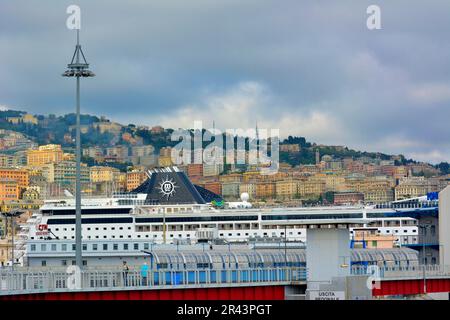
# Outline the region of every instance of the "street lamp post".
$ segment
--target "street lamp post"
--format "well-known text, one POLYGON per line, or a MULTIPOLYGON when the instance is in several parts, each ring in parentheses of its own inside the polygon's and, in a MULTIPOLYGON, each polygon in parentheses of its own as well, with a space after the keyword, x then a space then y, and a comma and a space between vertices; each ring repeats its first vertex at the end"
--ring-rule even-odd
POLYGON ((20 211, 15 211, 11 212, 4 212, 2 213, 7 220, 8 216, 11 220, 11 270, 14 271, 15 256, 14 251, 15 251, 14 246, 14 236, 15 222, 14 218, 22 214, 24 212, 20 211))
POLYGON ((80 117, 80 77, 94 77, 95 75, 92 71, 88 70, 89 66, 79 43, 79 29, 77 29, 77 44, 70 64, 68 64, 68 69, 61 75, 64 77, 76 77, 76 189, 75 204, 76 218, 75 235, 76 257, 76 265, 80 268, 82 268, 82 232, 81 209, 81 162, 80 117))
POLYGON ((422 231, 422 259, 423 277, 423 281, 424 287, 423 285, 424 293, 425 294, 427 293, 426 276, 426 256, 425 252, 426 248, 425 243, 425 235, 426 229, 430 228, 432 226, 427 224, 426 224, 424 225, 419 225, 419 227, 422 231))

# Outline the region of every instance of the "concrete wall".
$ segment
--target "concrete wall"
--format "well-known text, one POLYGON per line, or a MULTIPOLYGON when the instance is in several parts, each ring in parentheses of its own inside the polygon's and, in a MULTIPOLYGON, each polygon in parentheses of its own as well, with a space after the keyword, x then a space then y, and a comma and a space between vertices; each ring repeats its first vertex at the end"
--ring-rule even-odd
POLYGON ((307 229, 307 241, 306 258, 308 271, 307 276, 308 282, 313 281, 331 281, 332 277, 347 276, 349 273, 350 256, 349 241, 349 229, 326 229, 321 228, 317 229, 307 229))
POLYGON ((448 186, 439 193, 439 233, 440 255, 440 265, 450 265, 450 234, 449 230, 450 226, 450 186, 448 186))

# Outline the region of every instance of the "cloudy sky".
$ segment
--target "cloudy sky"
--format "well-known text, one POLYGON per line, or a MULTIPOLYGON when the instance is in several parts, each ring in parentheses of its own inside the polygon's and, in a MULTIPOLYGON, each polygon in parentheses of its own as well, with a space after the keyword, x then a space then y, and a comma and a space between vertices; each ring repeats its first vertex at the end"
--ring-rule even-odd
POLYGON ((85 54, 97 78, 82 81, 82 112, 103 115, 118 122, 148 125, 161 124, 168 127, 193 127, 193 120, 202 120, 206 128, 211 126, 213 119, 219 128, 254 128, 256 120, 260 128, 279 128, 282 136, 301 135, 314 142, 349 146, 355 149, 393 153, 431 162, 450 161, 450 0, 342 0, 338 1, 310 0, 161 0, 47 1, 0 0, 0 106, 28 111, 35 114, 66 113, 74 110, 74 80, 60 77, 74 50, 75 33, 65 27, 67 5, 78 4, 82 9, 81 38, 85 54), (381 30, 368 30, 366 9, 372 3, 381 7, 381 30))

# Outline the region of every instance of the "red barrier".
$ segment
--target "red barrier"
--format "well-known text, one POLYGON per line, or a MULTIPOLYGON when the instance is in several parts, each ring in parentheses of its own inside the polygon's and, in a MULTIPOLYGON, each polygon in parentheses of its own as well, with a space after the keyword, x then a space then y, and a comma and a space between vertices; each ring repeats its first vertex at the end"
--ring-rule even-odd
MULTIPOLYGON (((424 294, 424 279, 416 279, 414 280, 399 280, 381 281, 380 288, 378 289, 374 288, 372 291, 373 296, 400 295, 409 295, 424 294)), ((426 292, 429 293, 446 292, 450 292, 450 279, 426 279, 426 292)))
POLYGON ((249 287, 202 288, 176 289, 146 290, 114 291, 79 292, 42 293, 0 296, 0 300, 285 300, 284 286, 251 286, 249 287))

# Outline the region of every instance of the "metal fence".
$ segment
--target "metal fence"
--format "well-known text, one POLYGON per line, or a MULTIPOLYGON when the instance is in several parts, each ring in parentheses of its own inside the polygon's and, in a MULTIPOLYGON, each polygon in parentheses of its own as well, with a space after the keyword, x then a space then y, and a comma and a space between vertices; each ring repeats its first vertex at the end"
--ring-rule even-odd
POLYGON ((388 267, 364 266, 352 266, 351 271, 351 275, 369 275, 373 274, 378 276, 383 279, 391 279, 414 278, 431 278, 450 277, 450 266, 442 265, 416 265, 414 266, 400 266, 388 267))
POLYGON ((219 269, 173 270, 152 270, 147 272, 133 271, 126 272, 117 270, 83 270, 77 273, 68 273, 64 271, 44 271, 40 272, 18 271, 12 271, 0 272, 0 295, 36 293, 43 292, 66 292, 71 290, 79 291, 149 289, 157 289, 181 287, 216 286, 227 285, 231 286, 248 285, 287 284, 306 280, 306 268, 282 267, 279 268, 219 269))

